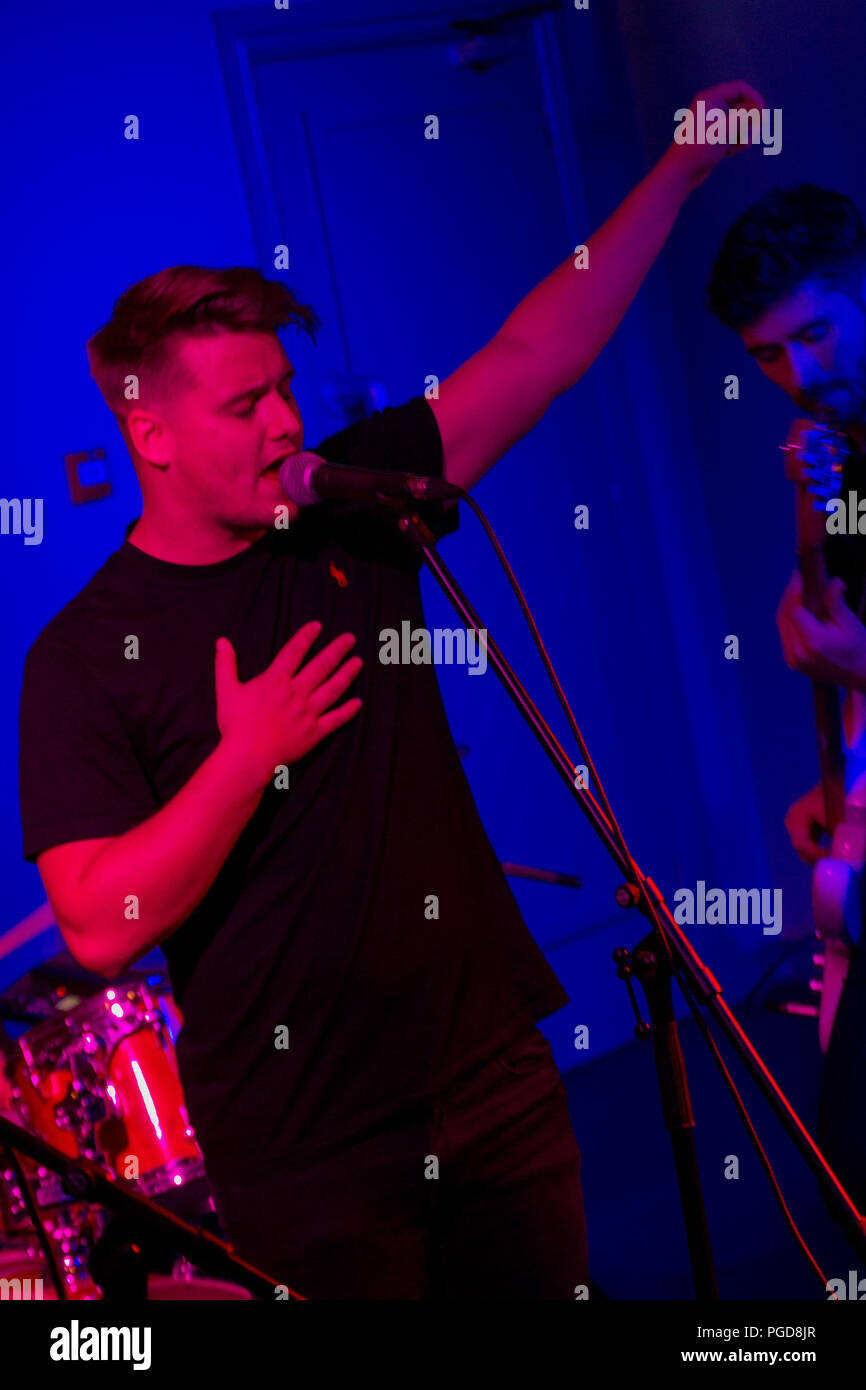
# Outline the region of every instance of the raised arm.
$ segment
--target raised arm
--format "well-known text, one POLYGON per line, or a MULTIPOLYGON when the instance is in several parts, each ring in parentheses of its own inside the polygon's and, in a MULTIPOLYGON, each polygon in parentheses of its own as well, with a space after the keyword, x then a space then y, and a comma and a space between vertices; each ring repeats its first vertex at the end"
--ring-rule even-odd
MULTIPOLYGON (((443 441, 445 478, 468 489, 541 418, 555 398, 578 381, 614 333, 667 238, 686 197, 735 146, 672 143, 660 160, 586 243, 585 254, 571 256, 542 281, 513 310, 493 339, 440 384, 438 398, 430 401, 443 441)), ((709 108, 763 107, 762 97, 743 81, 731 81, 697 94, 690 109, 700 100, 709 108)))

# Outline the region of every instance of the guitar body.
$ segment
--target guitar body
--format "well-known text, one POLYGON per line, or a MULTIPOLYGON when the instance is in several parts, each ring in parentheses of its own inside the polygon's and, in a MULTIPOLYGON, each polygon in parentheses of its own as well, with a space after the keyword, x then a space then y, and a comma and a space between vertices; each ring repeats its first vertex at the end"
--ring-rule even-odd
MULTIPOLYGON (((819 1041, 822 1051, 826 1053, 850 962, 850 945, 859 940, 862 924, 864 880, 863 871, 866 860, 866 738, 861 731, 859 739, 846 745, 846 782, 843 817, 833 829, 829 856, 818 861, 813 870, 812 904, 815 929, 823 944, 823 974, 818 1017, 819 1041)), ((847 696, 844 724, 848 725, 849 705, 855 707, 858 721, 866 717, 866 701, 858 691, 847 696)))
MULTIPOLYGON (((823 944, 823 975, 818 1022, 820 1050, 827 1051, 850 961, 850 946, 861 938, 865 865, 866 861, 866 696, 859 692, 847 692, 843 709, 837 687, 813 681, 813 687, 826 824, 831 837, 829 853, 814 865, 812 885, 812 904, 815 929, 823 944)), ((842 437, 810 420, 796 420, 792 424, 785 447, 788 477, 796 484, 797 512, 797 545, 804 585, 804 607, 820 618, 825 616, 824 595, 828 581, 822 548, 827 538, 827 502, 840 493, 846 448, 842 437)))

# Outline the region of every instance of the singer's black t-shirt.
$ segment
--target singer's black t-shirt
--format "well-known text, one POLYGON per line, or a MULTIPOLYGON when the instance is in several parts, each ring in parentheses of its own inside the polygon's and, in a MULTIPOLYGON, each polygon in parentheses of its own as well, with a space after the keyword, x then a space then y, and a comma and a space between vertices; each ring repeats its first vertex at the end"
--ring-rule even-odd
MULTIPOLYGON (((480 821, 448 727, 433 667, 380 663, 380 631, 425 625, 418 579, 419 562, 390 518, 343 502, 306 508, 298 521, 219 564, 185 566, 154 559, 127 540, 40 634, 26 658, 21 706, 20 783, 24 855, 30 861, 50 846, 85 838, 120 835, 152 815, 182 787, 218 743, 213 676, 215 639, 227 635, 237 652, 240 680, 256 677, 302 624, 316 618, 325 625, 313 652, 344 631, 354 632, 364 667, 352 691, 364 699, 361 713, 290 768, 288 790, 270 786, 204 900, 164 946, 175 996, 184 1018, 177 1050, 188 1108, 214 1185, 245 1182, 301 1162, 396 1116, 494 1053, 521 1030, 569 1001, 525 925, 480 821), (137 657, 128 659, 131 635, 137 637, 137 657)), ((434 414, 422 396, 342 430, 315 449, 329 460, 441 476, 443 450, 434 414)), ((426 503, 425 512, 439 536, 456 528, 456 509, 426 503)))

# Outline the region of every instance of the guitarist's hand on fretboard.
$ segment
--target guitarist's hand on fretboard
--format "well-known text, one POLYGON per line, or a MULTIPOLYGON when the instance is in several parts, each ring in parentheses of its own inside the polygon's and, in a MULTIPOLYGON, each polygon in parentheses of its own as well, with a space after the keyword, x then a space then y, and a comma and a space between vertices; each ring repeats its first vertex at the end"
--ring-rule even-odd
POLYGON ((838 577, 828 581, 822 592, 822 613, 816 617, 805 604, 803 579, 800 571, 795 571, 780 600, 776 616, 785 661, 789 667, 817 681, 835 684, 847 690, 855 689, 866 690, 866 628, 845 602, 845 584, 838 577))

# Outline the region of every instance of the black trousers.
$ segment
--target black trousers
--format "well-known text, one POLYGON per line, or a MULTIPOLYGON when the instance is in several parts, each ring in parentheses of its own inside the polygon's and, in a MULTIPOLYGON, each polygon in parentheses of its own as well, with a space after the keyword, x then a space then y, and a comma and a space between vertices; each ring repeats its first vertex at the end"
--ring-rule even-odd
POLYGON ((852 951, 849 971, 841 997, 823 1068, 819 1105, 818 1144, 844 1187, 861 1212, 866 1212, 866 951, 855 946, 852 951))
POLYGON ((577 1299, 589 1284, 586 1232, 580 1178, 580 1156, 570 1121, 564 1087, 547 1040, 534 1026, 506 1049, 441 1093, 436 1103, 393 1126, 318 1160, 310 1167, 270 1176, 241 1188, 219 1187, 214 1198, 226 1235, 238 1254, 310 1299, 376 1300, 577 1299))

